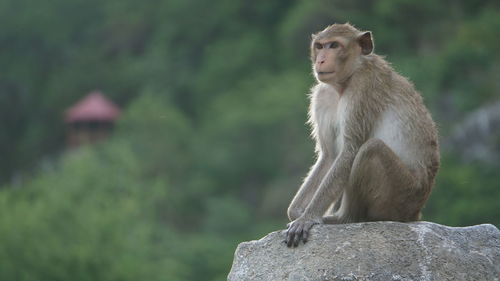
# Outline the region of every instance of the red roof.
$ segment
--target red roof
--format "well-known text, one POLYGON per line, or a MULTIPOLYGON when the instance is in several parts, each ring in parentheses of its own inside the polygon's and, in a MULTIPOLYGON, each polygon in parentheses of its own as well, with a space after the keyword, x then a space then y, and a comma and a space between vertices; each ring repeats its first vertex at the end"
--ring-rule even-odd
POLYGON ((119 108, 113 103, 104 97, 102 93, 98 91, 94 91, 89 94, 84 98, 70 108, 66 110, 65 115, 65 122, 70 123, 80 121, 112 121, 116 120, 120 113, 119 108))

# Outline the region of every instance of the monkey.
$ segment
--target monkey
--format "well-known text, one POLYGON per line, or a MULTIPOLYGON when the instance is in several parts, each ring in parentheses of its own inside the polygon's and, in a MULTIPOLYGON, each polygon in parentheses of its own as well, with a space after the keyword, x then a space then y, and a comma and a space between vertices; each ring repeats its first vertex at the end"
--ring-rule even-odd
POLYGON ((315 224, 338 224, 373 221, 393 221, 408 222, 421 220, 421 210, 431 191, 440 163, 437 128, 420 95, 409 80, 398 74, 384 58, 374 53, 374 43, 371 31, 361 31, 348 23, 331 25, 312 36, 310 48, 313 74, 317 83, 310 90, 309 123, 312 128, 312 136, 315 141, 316 162, 311 168, 288 208, 287 213, 290 222, 287 226, 285 242, 288 247, 297 247, 301 241, 307 242, 310 230, 315 224))

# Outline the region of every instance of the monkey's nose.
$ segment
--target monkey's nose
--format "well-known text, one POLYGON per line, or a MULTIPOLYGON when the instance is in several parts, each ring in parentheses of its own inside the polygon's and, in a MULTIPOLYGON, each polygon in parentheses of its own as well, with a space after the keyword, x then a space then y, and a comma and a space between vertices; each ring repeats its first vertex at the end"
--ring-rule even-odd
POLYGON ((327 59, 325 58, 318 58, 317 62, 316 63, 318 67, 321 66, 327 62, 327 59))

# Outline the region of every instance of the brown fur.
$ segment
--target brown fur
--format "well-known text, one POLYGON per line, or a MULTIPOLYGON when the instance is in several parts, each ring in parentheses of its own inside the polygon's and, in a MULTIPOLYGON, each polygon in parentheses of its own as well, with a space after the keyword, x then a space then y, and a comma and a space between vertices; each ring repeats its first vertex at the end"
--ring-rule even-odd
POLYGON ((288 214, 290 221, 286 241, 289 246, 297 246, 300 240, 306 241, 309 229, 316 223, 341 223, 384 220, 413 221, 420 219, 420 212, 430 193, 439 165, 439 153, 436 127, 419 94, 408 80, 396 73, 382 57, 372 53, 373 44, 370 34, 358 30, 348 24, 334 24, 312 37, 311 52, 313 70, 318 82, 312 89, 310 97, 309 121, 316 144, 317 159, 289 207, 288 214), (328 47, 328 42, 337 41, 343 43, 337 48, 328 47), (318 43, 325 47, 315 48, 318 43))

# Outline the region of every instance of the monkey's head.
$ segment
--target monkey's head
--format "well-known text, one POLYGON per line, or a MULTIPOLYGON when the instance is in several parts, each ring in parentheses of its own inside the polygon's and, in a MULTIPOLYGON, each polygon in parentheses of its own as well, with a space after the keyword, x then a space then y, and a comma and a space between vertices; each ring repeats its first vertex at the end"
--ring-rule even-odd
POLYGON ((311 58, 313 66, 313 71, 317 80, 322 82, 331 84, 336 83, 342 83, 348 79, 360 64, 362 57, 371 54, 374 47, 371 32, 363 32, 347 23, 345 24, 334 24, 317 33, 312 35, 311 50, 311 58))

